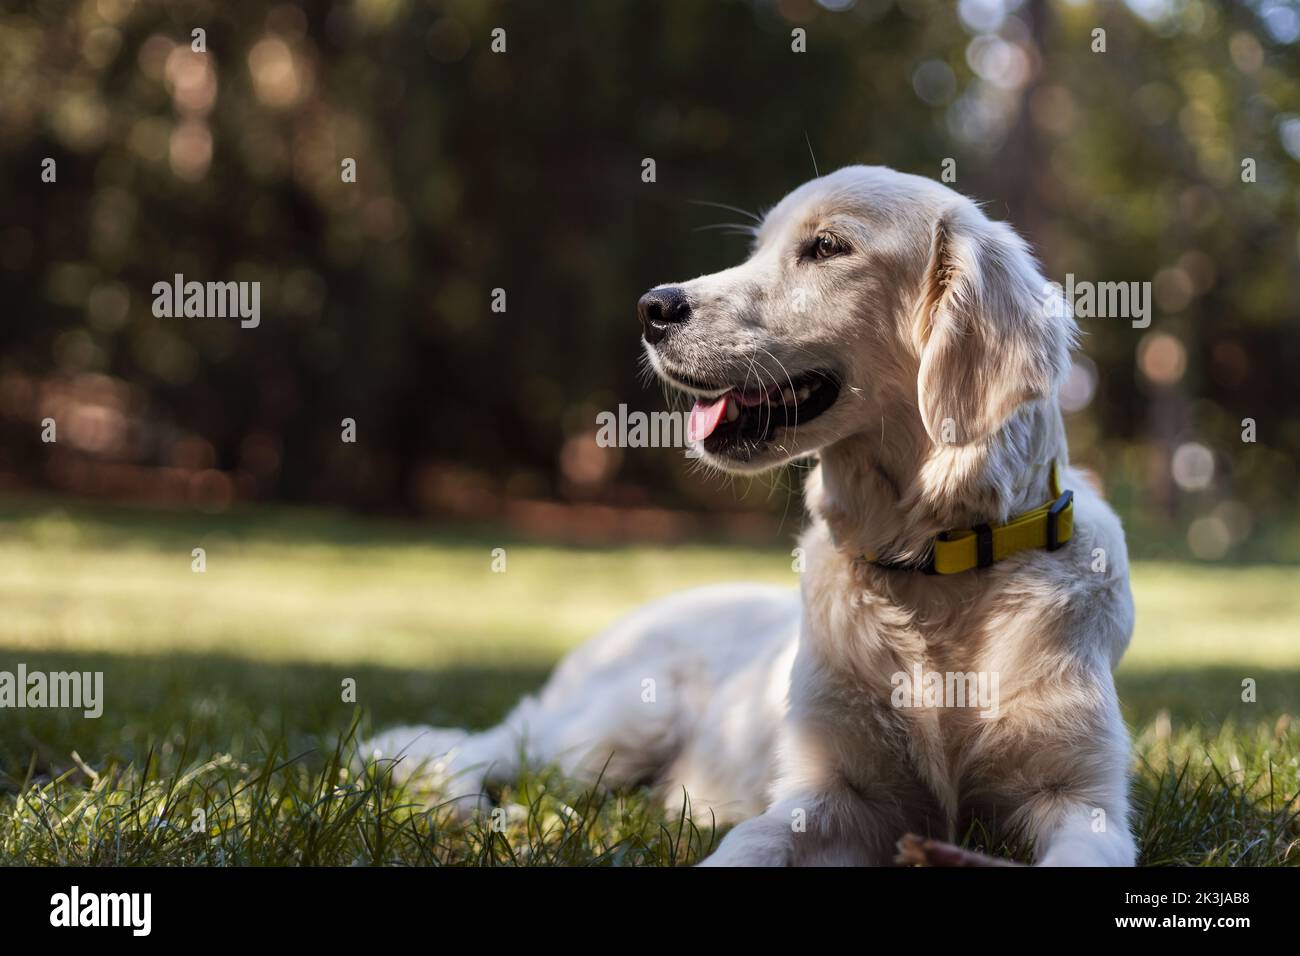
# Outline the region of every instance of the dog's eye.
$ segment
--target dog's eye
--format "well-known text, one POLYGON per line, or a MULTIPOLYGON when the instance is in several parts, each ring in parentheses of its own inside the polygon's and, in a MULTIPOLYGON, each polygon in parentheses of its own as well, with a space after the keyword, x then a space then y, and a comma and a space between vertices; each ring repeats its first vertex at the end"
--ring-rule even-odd
POLYGON ((828 233, 820 233, 814 238, 811 251, 814 259, 825 259, 842 254, 847 251, 847 246, 836 237, 828 233))

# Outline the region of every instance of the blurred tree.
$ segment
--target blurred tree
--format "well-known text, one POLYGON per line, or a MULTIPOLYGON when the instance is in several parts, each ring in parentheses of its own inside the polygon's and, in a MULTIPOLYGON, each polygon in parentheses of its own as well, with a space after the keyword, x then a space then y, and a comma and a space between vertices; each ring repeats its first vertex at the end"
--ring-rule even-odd
POLYGON ((1084 320, 1083 399, 1070 421, 1078 456, 1101 472, 1133 515, 1161 504, 1168 524, 1186 523, 1229 500, 1263 523, 1290 506, 1300 448, 1300 396, 1289 378, 1300 350, 1300 60, 1295 9, 1276 2, 972 0, 754 0, 539 4, 465 0, 278 3, 256 13, 220 3, 40 0, 0 7, 0 347, 0 483, 102 493, 171 496, 216 509, 242 497, 421 511, 524 497, 721 508, 787 507, 689 474, 677 450, 587 452, 599 409, 663 407, 659 391, 641 380, 634 301, 651 284, 721 268, 745 256, 744 240, 697 229, 732 216, 691 199, 762 209, 812 174, 809 143, 822 170, 865 161, 936 177, 954 160, 958 187, 1034 240, 1052 279, 1153 282, 1156 313, 1148 330, 1114 319, 1084 320), (259 279, 263 323, 154 318, 150 288, 178 273, 197 280, 259 279), (1173 468, 1175 453, 1192 441, 1213 449, 1214 478, 1203 488, 1173 468), (36 424, 53 409, 71 423, 55 446, 42 444, 36 424), (1260 442, 1243 444, 1239 421, 1258 419, 1260 442), (357 421, 357 442, 340 441, 342 419, 357 421), (44 158, 57 161, 57 182, 40 182, 44 158), (807 53, 791 50, 793 28, 807 30, 807 53), (191 50, 191 31, 206 30, 206 53, 191 50), (656 182, 642 182, 642 159, 656 160, 656 182), (506 52, 492 51, 492 30, 505 30, 506 52))

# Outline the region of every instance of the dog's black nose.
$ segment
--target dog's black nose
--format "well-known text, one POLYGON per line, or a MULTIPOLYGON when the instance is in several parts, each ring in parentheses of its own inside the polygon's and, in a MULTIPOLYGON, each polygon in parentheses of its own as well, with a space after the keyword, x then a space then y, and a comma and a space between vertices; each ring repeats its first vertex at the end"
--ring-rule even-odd
POLYGON ((641 297, 638 303, 638 313, 643 329, 644 338, 652 346, 662 340, 672 326, 685 322, 691 314, 691 308, 682 290, 672 286, 654 288, 641 297))

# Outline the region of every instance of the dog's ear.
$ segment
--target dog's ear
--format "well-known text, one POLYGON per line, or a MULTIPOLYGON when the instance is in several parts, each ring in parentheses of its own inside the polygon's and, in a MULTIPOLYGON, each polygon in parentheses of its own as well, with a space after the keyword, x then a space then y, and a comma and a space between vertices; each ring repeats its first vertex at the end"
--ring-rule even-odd
POLYGON ((915 334, 920 357, 918 400, 924 426, 933 442, 961 445, 982 441, 998 429, 1016 407, 1028 400, 1053 395, 1067 367, 1074 323, 1061 299, 1053 300, 1026 243, 1006 224, 991 222, 973 206, 964 203, 945 212, 934 225, 930 258, 920 299, 915 334))

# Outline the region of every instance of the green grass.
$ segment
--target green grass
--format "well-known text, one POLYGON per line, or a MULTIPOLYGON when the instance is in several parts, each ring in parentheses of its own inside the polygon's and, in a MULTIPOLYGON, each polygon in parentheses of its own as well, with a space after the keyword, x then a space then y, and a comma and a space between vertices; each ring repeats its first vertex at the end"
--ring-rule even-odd
MULTIPOLYGON (((663 819, 649 794, 577 790, 542 767, 503 792, 507 823, 457 828, 436 808, 378 775, 360 779, 348 771, 347 748, 354 735, 400 721, 486 727, 539 682, 563 651, 638 603, 702 581, 743 578, 795 584, 787 548, 754 549, 705 544, 679 548, 580 549, 284 510, 214 517, 13 501, 0 507, 0 669, 104 671, 106 711, 97 721, 63 710, 0 710, 0 862, 40 864, 680 864, 696 861, 717 838, 707 820, 663 819), (493 548, 506 548, 507 573, 490 572, 493 548), (191 550, 206 549, 207 573, 191 572, 191 550), (343 702, 341 685, 356 680, 357 703, 343 702)), ((1139 564, 1132 575, 1139 608, 1138 632, 1117 678, 1134 739, 1138 828, 1144 864, 1300 864, 1300 743, 1292 720, 1300 711, 1300 598, 1295 568, 1139 564), (1257 703, 1240 701, 1245 677, 1257 681, 1257 703)))

